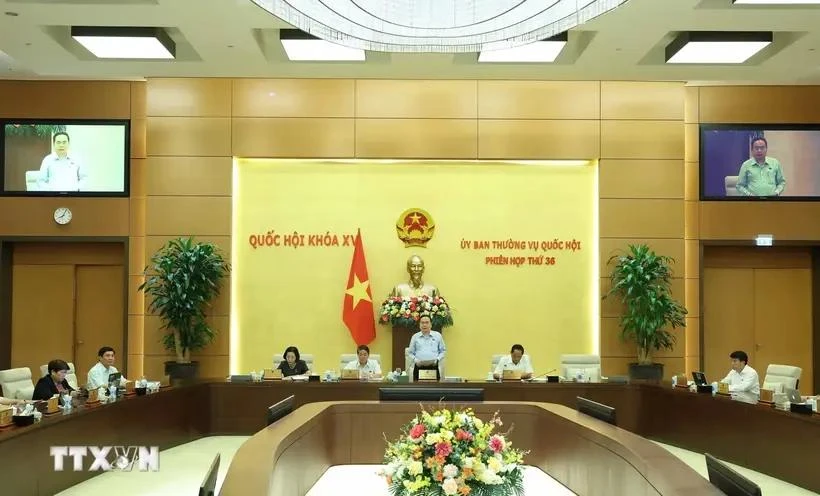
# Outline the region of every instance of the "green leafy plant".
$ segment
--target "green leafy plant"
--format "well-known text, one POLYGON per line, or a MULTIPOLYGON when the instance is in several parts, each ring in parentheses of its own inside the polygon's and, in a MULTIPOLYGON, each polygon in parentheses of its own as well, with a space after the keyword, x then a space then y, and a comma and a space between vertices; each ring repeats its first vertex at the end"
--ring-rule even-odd
POLYGON ((162 320, 162 328, 167 331, 163 337, 163 343, 166 349, 175 353, 177 363, 190 363, 190 352, 204 348, 213 340, 215 333, 206 321, 205 310, 219 294, 222 280, 230 273, 230 266, 224 259, 218 247, 210 243, 195 242, 193 238, 179 238, 170 241, 151 257, 150 265, 144 269, 146 280, 138 289, 150 297, 149 310, 158 314, 162 320))
POLYGON ((658 255, 645 244, 640 245, 629 245, 627 254, 610 257, 608 264, 616 262, 610 276, 611 288, 604 297, 619 296, 625 307, 620 322, 622 339, 633 339, 638 347, 638 363, 643 365, 652 363, 652 350, 672 349, 677 340, 671 330, 685 326, 685 317, 687 310, 671 297, 671 283, 672 275, 671 264, 675 262, 671 257, 658 255))
POLYGON ((6 136, 33 136, 46 137, 50 139, 54 132, 66 132, 66 125, 60 125, 28 124, 5 124, 5 132, 6 136))

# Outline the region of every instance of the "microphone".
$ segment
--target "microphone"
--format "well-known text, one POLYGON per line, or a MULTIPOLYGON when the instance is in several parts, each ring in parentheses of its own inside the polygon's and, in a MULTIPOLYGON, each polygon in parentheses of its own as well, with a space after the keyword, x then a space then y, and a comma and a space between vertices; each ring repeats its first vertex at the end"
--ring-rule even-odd
POLYGON ((558 370, 559 369, 555 368, 548 371, 547 372, 537 376, 533 376, 528 379, 525 380, 527 381, 531 381, 537 378, 545 377, 546 376, 558 370))

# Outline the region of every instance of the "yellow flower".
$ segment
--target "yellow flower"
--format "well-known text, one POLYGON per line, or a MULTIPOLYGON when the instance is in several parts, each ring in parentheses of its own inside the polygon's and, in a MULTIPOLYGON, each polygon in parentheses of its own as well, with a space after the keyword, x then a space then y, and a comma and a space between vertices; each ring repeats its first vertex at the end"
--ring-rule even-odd
POLYGON ((423 471, 423 465, 421 461, 414 461, 409 464, 408 469, 408 473, 413 476, 415 476, 420 475, 423 471))

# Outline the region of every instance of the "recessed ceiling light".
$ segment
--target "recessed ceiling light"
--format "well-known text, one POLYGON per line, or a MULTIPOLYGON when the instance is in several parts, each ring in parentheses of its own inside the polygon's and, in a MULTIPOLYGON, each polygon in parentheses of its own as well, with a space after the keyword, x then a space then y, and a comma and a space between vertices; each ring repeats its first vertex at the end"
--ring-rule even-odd
POLYGON ((302 31, 293 29, 282 29, 280 33, 280 40, 289 60, 294 61, 366 61, 366 55, 364 50, 351 48, 332 43, 318 38, 302 31))
POLYGON ((820 5, 820 0, 733 0, 734 5, 735 4, 762 5, 820 5))
POLYGON ((666 62, 672 64, 738 64, 743 63, 767 46, 772 42, 773 36, 771 32, 685 32, 678 35, 666 48, 666 62))
POLYGON ((3 13, 7 16, 15 17, 19 16, 19 13, 10 11, 7 11, 3 13))
POLYGON ((548 39, 509 49, 486 51, 479 52, 478 62, 483 63, 550 63, 555 61, 555 60, 567 44, 567 34, 566 32, 548 39))
POLYGON ((175 59, 176 46, 174 42, 163 29, 146 27, 71 27, 71 36, 98 58, 113 59, 175 59))

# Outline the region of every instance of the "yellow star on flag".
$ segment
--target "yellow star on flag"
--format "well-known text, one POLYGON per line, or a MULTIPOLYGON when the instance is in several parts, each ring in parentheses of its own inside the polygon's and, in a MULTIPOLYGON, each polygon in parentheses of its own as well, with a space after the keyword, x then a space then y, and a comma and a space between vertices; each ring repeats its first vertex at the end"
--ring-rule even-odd
POLYGON ((354 280, 351 286, 346 290, 346 294, 351 295, 353 300, 352 308, 355 309, 360 301, 372 301, 370 296, 368 293, 369 285, 369 281, 360 281, 357 275, 354 274, 354 280))

